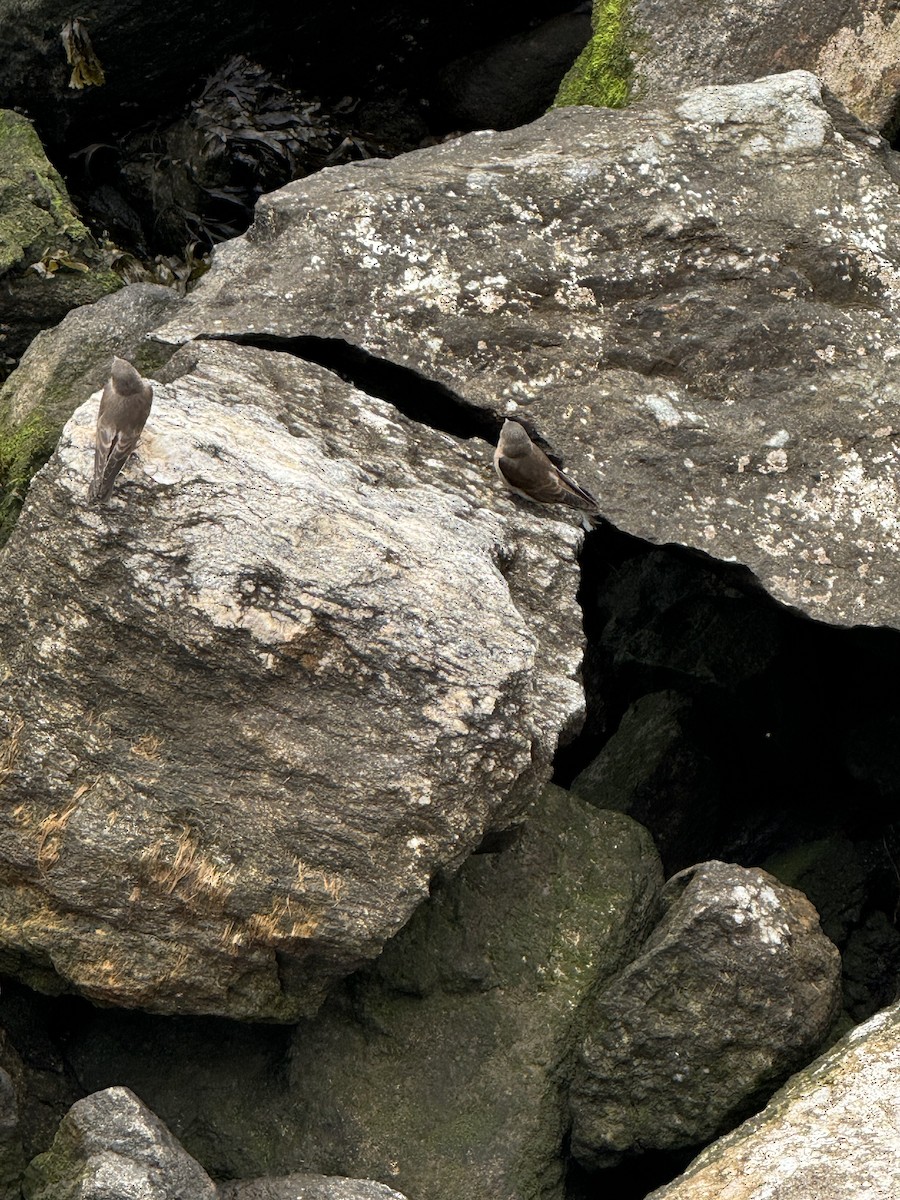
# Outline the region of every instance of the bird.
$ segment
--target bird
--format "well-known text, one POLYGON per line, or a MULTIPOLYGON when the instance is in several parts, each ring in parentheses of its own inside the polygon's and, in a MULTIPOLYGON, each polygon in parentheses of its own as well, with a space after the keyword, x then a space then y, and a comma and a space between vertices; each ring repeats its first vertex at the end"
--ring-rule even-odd
POLYGON ((152 402, 152 389, 128 361, 114 355, 112 362, 111 375, 102 392, 97 423, 94 474, 88 493, 88 503, 101 502, 108 497, 116 478, 136 446, 149 414, 152 402))
POLYGON ((544 504, 564 504, 590 513, 591 517, 599 519, 599 502, 591 493, 574 482, 533 441, 525 429, 519 422, 507 419, 503 425, 493 459, 495 470, 502 483, 512 492, 526 499, 544 504))

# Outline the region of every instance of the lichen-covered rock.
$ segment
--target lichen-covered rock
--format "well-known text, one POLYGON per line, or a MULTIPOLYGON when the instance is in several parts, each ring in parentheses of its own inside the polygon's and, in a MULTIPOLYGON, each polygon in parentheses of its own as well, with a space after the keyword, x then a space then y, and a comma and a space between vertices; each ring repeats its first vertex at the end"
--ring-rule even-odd
POLYGON ((0 326, 0 379, 40 330, 56 324, 70 309, 93 301, 120 287, 122 280, 103 262, 99 247, 74 210, 60 174, 48 163, 39 139, 30 122, 18 113, 0 109, 0 326))
POLYGON ((97 403, 83 404, 66 427, 57 452, 38 476, 1 560, 6 602, 0 610, 0 950, 3 968, 42 988, 75 987, 93 999, 165 1012, 206 1012, 250 1018, 291 1019, 315 1009, 328 985, 380 951, 421 900, 436 872, 455 869, 488 831, 508 825, 544 785, 559 737, 572 733, 583 713, 576 529, 509 500, 492 482, 487 453, 420 425, 291 355, 210 343, 186 351, 156 392, 136 461, 123 472, 107 506, 86 507, 97 403))
POLYGON ((569 1097, 573 1116, 572 1153, 590 1168, 610 1166, 630 1152, 683 1148, 704 1143, 741 1117, 821 1046, 838 1012, 840 1001, 840 955, 820 929, 816 912, 802 894, 784 886, 762 871, 712 861, 680 873, 670 880, 662 896, 669 910, 648 939, 640 955, 588 1004, 587 1029, 569 1097))
POLYGON ((765 0, 748 6, 710 5, 703 0, 635 0, 630 6, 629 46, 635 59, 633 90, 639 98, 650 98, 698 84, 726 84, 750 81, 777 68, 783 70, 799 68, 811 71, 857 116, 881 128, 894 125, 900 82, 900 18, 892 0, 792 0, 765 0))
POLYGON ((652 1193, 646 1200, 780 1200, 814 1197, 818 1200, 895 1200, 900 1186, 900 1162, 895 1114, 900 1108, 900 1003, 853 1030, 827 1054, 791 1079, 762 1112, 705 1150, 678 1180, 652 1193))
POLYGON ((152 1112, 127 1088, 115 1087, 79 1100, 64 1117, 50 1150, 34 1159, 27 1169, 23 1189, 25 1200, 217 1200, 216 1187, 201 1166, 191 1157, 152 1112))
POLYGON ((900 591, 894 566, 900 547, 900 495, 896 441, 900 370, 893 335, 900 293, 900 225, 896 170, 884 144, 824 102, 815 77, 795 72, 733 87, 704 88, 622 112, 560 107, 530 126, 504 133, 480 133, 394 159, 326 170, 261 199, 251 231, 218 250, 213 268, 159 335, 176 344, 201 336, 321 337, 344 340, 442 383, 470 402, 529 415, 617 527, 651 541, 681 543, 748 566, 775 597, 834 624, 900 624, 900 591))

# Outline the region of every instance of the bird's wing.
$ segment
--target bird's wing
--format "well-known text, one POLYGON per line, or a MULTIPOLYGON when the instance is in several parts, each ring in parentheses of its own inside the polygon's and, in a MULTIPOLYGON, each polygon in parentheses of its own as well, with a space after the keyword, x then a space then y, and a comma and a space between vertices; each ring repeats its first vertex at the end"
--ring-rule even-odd
POLYGON ((136 447, 139 435, 125 436, 111 423, 101 421, 98 425, 95 455, 94 476, 90 491, 90 500, 100 500, 105 498, 110 492, 116 477, 121 470, 136 447))
POLYGON ((583 488, 558 468, 554 468, 560 489, 565 492, 568 498, 557 502, 573 504, 578 507, 588 507, 599 511, 599 504, 596 498, 587 489, 583 488))
POLYGON ((533 458, 525 460, 499 455, 497 459, 497 468, 506 483, 519 493, 537 502, 550 504, 559 503, 581 508, 598 509, 597 501, 591 494, 577 485, 547 459, 542 464, 533 458))

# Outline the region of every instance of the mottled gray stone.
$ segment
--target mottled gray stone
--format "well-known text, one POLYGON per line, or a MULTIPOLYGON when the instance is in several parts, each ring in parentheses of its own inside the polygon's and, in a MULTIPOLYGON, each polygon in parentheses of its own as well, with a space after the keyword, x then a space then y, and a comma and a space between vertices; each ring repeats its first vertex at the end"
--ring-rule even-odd
POLYGON ((827 1054, 791 1079, 762 1112, 707 1148, 675 1182, 651 1193, 647 1200, 795 1200, 808 1197, 825 1200, 895 1200, 900 1190, 900 1156, 896 1115, 900 1107, 900 1003, 853 1030, 827 1054))
POLYGON ((27 1169, 23 1191, 26 1200, 216 1200, 216 1187, 197 1162, 191 1158, 155 1115, 128 1088, 116 1087, 89 1096, 75 1104, 63 1120, 50 1150, 34 1159, 27 1169))
POLYGON ((822 1046, 840 1007, 840 955, 820 930, 816 911, 805 897, 762 871, 712 861, 682 872, 669 881, 662 896, 669 909, 637 958, 591 1001, 585 1018, 588 1030, 575 1070, 570 1097, 573 1119, 572 1152, 588 1168, 611 1166, 630 1152, 683 1148, 703 1143, 730 1126, 822 1046))
POLYGON ((900 19, 894 0, 757 0, 751 5, 712 5, 704 0, 636 0, 631 8, 635 65, 634 95, 646 99, 699 84, 728 84, 750 81, 773 70, 805 69, 816 73, 827 87, 857 116, 880 127, 893 123, 900 86, 900 19))
POLYGON ((96 1000, 166 1012, 207 1012, 248 1018, 291 1019, 314 1010, 329 985, 380 951, 426 894, 435 872, 454 870, 490 829, 503 828, 532 800, 548 777, 558 739, 576 729, 584 708, 578 676, 583 637, 577 603, 579 530, 511 501, 492 480, 488 451, 408 421, 390 406, 289 355, 208 343, 170 363, 139 447, 104 508, 84 505, 93 452, 96 399, 75 412, 52 459, 37 477, 0 566, 7 602, 0 611, 0 875, 2 967, 41 988, 74 987, 96 1000))
POLYGON ((219 1200, 407 1200, 402 1194, 381 1183, 365 1180, 359 1180, 308 1174, 293 1174, 289 1176, 224 1182, 219 1185, 219 1200))
POLYGON ((900 624, 900 598, 894 566, 900 547, 898 362, 894 336, 900 281, 900 218, 895 167, 881 142, 846 117, 836 123, 813 75, 794 72, 732 87, 711 87, 619 112, 582 108, 556 109, 535 124, 504 133, 479 133, 397 158, 326 170, 262 198, 251 231, 217 250, 213 268, 159 335, 175 345, 200 336, 309 334, 348 341, 449 386, 467 401, 530 417, 616 526, 651 541, 681 543, 748 566, 776 598, 835 624, 900 624))
POLYGON ((146 334, 172 313, 181 299, 173 288, 137 283, 69 312, 55 328, 40 333, 30 344, 17 367, 0 389, 0 421, 14 427, 38 415, 56 436, 87 394, 106 383, 113 354, 127 359, 147 375, 169 355, 159 352, 161 347, 146 339, 146 334))

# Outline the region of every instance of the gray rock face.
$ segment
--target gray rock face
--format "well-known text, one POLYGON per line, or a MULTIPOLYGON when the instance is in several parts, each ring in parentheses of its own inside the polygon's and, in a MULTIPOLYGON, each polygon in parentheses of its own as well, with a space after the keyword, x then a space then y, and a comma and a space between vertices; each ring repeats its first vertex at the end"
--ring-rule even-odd
POLYGON ((895 562, 900 545, 896 448, 898 368, 892 334, 900 285, 900 223, 892 161, 879 141, 825 105, 814 77, 797 71, 734 87, 712 87, 623 112, 563 108, 508 134, 479 133, 395 159, 326 170, 261 199, 252 230, 218 250, 214 267, 159 335, 176 344, 201 336, 307 335, 346 340, 447 385, 467 401, 529 415, 618 527, 651 541, 681 543, 748 566, 776 598, 832 623, 900 624, 895 562))
POLYGON ((93 1090, 117 1080, 137 1091, 211 1174, 240 1178, 303 1170, 371 1177, 386 1182, 415 1199, 469 1200, 473 1196, 559 1197, 562 1189, 562 1143, 569 1123, 562 1089, 582 1027, 583 1000, 630 959, 655 919, 662 873, 647 833, 625 816, 599 812, 558 788, 548 787, 511 843, 471 856, 453 879, 436 888, 373 965, 333 991, 320 1012, 294 1029, 150 1018, 138 1013, 100 1014, 67 1044, 75 1072, 93 1090))
POLYGON ((15 428, 38 414, 57 436, 83 396, 102 386, 108 377, 111 359, 115 353, 129 360, 146 374, 168 357, 145 336, 177 308, 180 298, 174 289, 146 283, 136 283, 122 288, 112 295, 70 311, 55 328, 40 333, 29 346, 17 368, 0 389, 0 420, 15 428))
POLYGON ((309 1174, 294 1174, 289 1176, 268 1178, 256 1180, 239 1180, 226 1182, 219 1185, 219 1200, 406 1200, 402 1194, 380 1183, 364 1180, 346 1179, 309 1174))
POLYGON ((855 1029, 816 1063, 796 1075, 772 1100, 764 1111, 706 1149, 677 1181, 652 1193, 648 1200, 756 1200, 790 1200, 815 1196, 817 1200, 894 1200, 900 1187, 900 1163, 896 1114, 900 1105, 900 1004, 896 1004, 855 1029))
POLYGON ((782 70, 801 68, 811 71, 857 116, 880 127, 893 122, 900 81, 900 22, 893 0, 767 0, 746 6, 711 6, 699 0, 636 0, 632 9, 635 63, 634 93, 644 99, 699 84, 736 83, 753 80, 777 67, 782 70))
POLYGON ((33 1160, 25 1174, 24 1200, 218 1200, 215 1185, 151 1111, 126 1088, 118 1087, 94 1094, 76 1103, 63 1120, 51 1149, 33 1160))
POLYGON ((579 531, 510 501, 491 481, 488 454, 421 426, 293 356, 207 344, 168 366, 173 383, 158 386, 136 460, 126 466, 105 509, 84 506, 97 403, 83 405, 68 424, 57 453, 39 476, 1 562, 4 586, 18 597, 0 615, 1 963, 40 988, 71 986, 98 1000, 166 1012, 208 1012, 250 1018, 291 1019, 315 1008, 328 985, 379 951, 426 893, 435 871, 455 869, 489 829, 507 825, 546 781, 557 740, 580 720, 583 701, 577 675, 583 643, 576 597, 579 531))
POLYGON ((670 909, 651 935, 638 958, 591 1002, 586 1020, 589 1028, 576 1069, 571 1094, 573 1154, 589 1168, 612 1165, 630 1151, 683 1148, 708 1140, 751 1106, 760 1093, 784 1079, 822 1045, 840 1006, 840 957, 834 945, 821 933, 816 912, 802 894, 781 885, 764 871, 708 862, 673 877, 662 894, 670 909))

